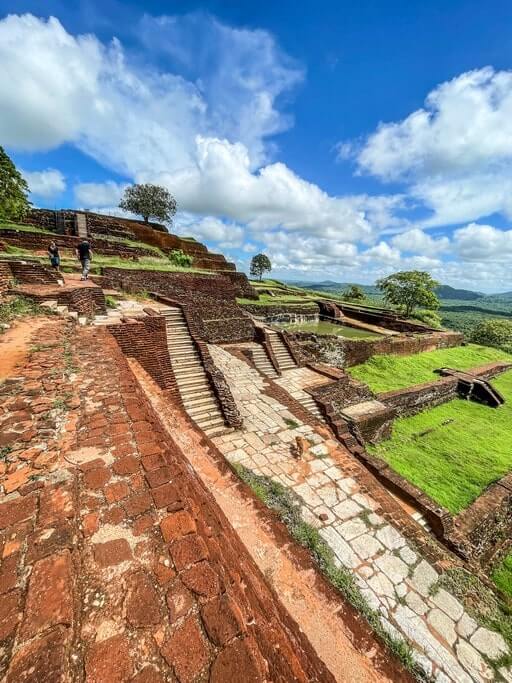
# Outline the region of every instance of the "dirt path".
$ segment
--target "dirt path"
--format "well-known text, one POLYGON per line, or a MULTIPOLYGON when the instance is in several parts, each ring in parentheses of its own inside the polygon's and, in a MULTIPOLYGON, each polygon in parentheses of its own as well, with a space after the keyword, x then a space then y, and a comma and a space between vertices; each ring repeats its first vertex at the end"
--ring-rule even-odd
POLYGON ((225 473, 209 454, 199 434, 191 429, 185 418, 169 404, 158 388, 148 377, 136 362, 129 360, 130 365, 165 425, 170 429, 173 437, 186 455, 195 471, 203 481, 230 522, 260 570, 264 574, 290 615, 299 625, 320 658, 327 666, 337 681, 350 681, 354 683, 410 680, 407 674, 397 665, 374 639, 362 635, 360 626, 345 610, 342 602, 329 596, 318 587, 315 575, 309 567, 302 567, 284 542, 277 541, 274 532, 261 518, 260 513, 253 501, 245 496, 229 474, 225 473))
POLYGON ((29 320, 20 320, 15 322, 12 327, 0 336, 0 380, 3 380, 15 374, 17 368, 21 367, 27 359, 29 348, 31 335, 47 321, 45 318, 32 318, 29 320))

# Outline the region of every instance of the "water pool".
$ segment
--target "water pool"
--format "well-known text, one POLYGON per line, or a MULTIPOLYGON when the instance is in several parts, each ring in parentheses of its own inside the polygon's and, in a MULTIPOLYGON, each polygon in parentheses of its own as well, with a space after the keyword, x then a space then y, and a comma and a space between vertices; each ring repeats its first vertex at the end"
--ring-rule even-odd
POLYGON ((273 323, 276 325, 291 332, 306 332, 324 336, 327 335, 335 335, 347 338, 365 339, 378 337, 381 335, 364 330, 337 324, 326 321, 313 321, 309 322, 285 323, 273 323))

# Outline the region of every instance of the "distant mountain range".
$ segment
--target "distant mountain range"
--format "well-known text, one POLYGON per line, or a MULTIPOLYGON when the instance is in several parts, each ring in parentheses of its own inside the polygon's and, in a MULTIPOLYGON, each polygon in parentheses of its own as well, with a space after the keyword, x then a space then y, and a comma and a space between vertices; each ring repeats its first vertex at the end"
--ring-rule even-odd
MULTIPOLYGON (((440 285, 436 291, 437 295, 441 300, 474 301, 478 300, 490 303, 512 303, 512 292, 486 295, 482 293, 464 289, 454 288, 448 285, 440 285)), ((288 284, 297 286, 306 289, 322 292, 330 292, 339 294, 352 285, 356 285, 361 288, 363 292, 370 296, 378 296, 382 294, 375 285, 364 285, 355 283, 338 282, 327 280, 316 283, 305 281, 288 281, 288 284)))

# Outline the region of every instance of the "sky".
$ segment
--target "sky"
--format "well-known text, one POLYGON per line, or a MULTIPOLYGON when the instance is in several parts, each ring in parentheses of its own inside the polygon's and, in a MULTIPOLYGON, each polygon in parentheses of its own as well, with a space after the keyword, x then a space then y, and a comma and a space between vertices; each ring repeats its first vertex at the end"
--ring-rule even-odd
POLYGON ((178 210, 172 231, 199 239, 246 271, 255 253, 266 252, 273 264, 272 275, 283 279, 369 283, 398 270, 427 270, 441 283, 487 292, 512 291, 512 5, 509 1, 417 0, 315 0, 177 2, 120 0, 3 0, 0 6, 0 141, 27 179, 35 206, 54 208, 81 208, 115 214, 124 187, 137 181, 165 185, 177 199, 178 210))

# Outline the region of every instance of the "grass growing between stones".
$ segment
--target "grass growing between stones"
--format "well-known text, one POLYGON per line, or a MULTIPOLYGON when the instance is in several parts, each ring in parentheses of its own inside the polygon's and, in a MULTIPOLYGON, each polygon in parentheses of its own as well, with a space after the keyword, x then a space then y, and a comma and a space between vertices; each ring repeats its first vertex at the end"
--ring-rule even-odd
POLYGON ((497 587, 505 594, 509 596, 512 600, 512 552, 509 555, 505 557, 499 565, 495 569, 492 574, 492 578, 497 587))
POLYGON ((409 356, 381 355, 374 356, 365 363, 348 369, 349 373, 355 378, 369 385, 372 390, 377 393, 394 390, 436 380, 438 377, 433 370, 443 367, 450 367, 461 370, 465 370, 494 361, 512 361, 512 355, 490 347, 469 344, 465 346, 420 353, 409 356))
POLYGON ((7 325, 15 319, 21 317, 41 315, 47 315, 51 314, 49 309, 41 306, 30 299, 21 296, 17 296, 0 304, 0 324, 7 325))
MULTIPOLYGON (((462 603, 470 616, 471 615, 479 625, 500 633, 512 653, 512 609, 480 581, 478 577, 461 568, 446 570, 441 576, 434 589, 444 588, 462 603)), ((509 667, 512 663, 512 655, 504 655, 499 661, 486 660, 493 669, 497 670, 501 667, 509 667)))
POLYGON ((350 570, 336 564, 334 554, 327 542, 322 538, 318 530, 303 520, 300 511, 300 504, 294 494, 288 489, 268 477, 258 475, 242 465, 238 463, 232 465, 233 469, 263 503, 277 514, 279 518, 287 527, 294 540, 309 551, 318 567, 330 582, 358 612, 364 616, 378 637, 385 643, 388 648, 417 679, 424 681, 429 680, 422 668, 415 662, 410 644, 404 639, 398 639, 385 630, 378 612, 371 608, 361 593, 350 570))
POLYGON ((512 469, 512 452, 510 448, 512 433, 512 370, 492 380, 492 384, 501 392, 505 399, 505 404, 495 409, 473 402, 456 399, 411 417, 400 418, 394 422, 392 438, 373 446, 368 446, 368 451, 384 460, 397 472, 424 491, 453 514, 457 514, 468 506, 492 483, 498 480, 512 469))
POLYGON ((20 224, 9 222, 4 221, 0 221, 0 230, 15 230, 21 232, 33 233, 55 235, 55 233, 29 224, 20 224))

